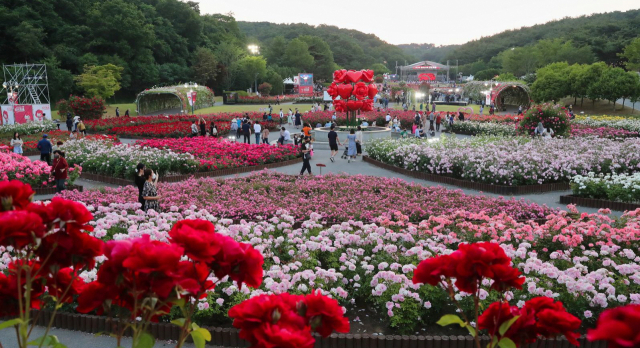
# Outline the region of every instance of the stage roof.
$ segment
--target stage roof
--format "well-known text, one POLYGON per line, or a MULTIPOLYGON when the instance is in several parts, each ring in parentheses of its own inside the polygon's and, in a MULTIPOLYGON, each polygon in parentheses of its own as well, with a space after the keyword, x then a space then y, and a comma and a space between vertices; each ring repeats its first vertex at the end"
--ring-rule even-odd
POLYGON ((402 72, 413 72, 436 71, 441 70, 445 71, 449 70, 449 66, 430 61, 421 61, 413 64, 401 67, 402 72))

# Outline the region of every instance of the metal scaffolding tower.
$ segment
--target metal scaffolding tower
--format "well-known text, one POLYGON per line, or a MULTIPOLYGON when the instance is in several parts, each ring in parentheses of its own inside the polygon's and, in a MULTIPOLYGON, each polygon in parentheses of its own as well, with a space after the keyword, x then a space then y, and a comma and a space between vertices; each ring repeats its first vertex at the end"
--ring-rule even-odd
POLYGON ((45 64, 26 64, 3 65, 4 82, 3 83, 6 87, 3 86, 4 93, 0 93, 0 104, 50 104, 47 70, 45 64), (14 100, 10 102, 12 91, 14 100))

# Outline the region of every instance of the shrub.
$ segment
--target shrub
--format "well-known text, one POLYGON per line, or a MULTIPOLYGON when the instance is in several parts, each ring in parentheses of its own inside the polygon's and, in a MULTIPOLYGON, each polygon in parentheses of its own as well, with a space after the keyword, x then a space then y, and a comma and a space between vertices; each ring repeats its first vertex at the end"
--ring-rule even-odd
POLYGON ((567 136, 570 129, 565 108, 558 105, 544 104, 540 105, 534 105, 526 112, 518 128, 518 134, 533 135, 538 123, 541 122, 545 128, 549 128, 553 130, 555 136, 567 136))
POLYGON ((100 119, 104 113, 106 109, 104 102, 104 100, 98 97, 88 98, 71 95, 68 100, 61 100, 57 102, 58 113, 63 120, 67 113, 68 112, 80 116, 83 120, 92 119, 100 119))
POLYGON ((258 86, 258 89, 262 95, 268 96, 272 88, 272 85, 266 81, 258 86))

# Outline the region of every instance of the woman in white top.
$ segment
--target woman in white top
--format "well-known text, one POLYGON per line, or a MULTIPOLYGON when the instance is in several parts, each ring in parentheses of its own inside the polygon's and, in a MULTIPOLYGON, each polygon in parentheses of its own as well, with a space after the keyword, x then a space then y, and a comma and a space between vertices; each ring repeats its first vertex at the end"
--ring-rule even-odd
POLYGON ((293 113, 291 109, 292 108, 289 108, 287 122, 288 120, 288 124, 291 125, 293 124, 293 113))
POLYGON ((23 148, 22 150, 23 142, 18 132, 15 132, 13 137, 10 142, 10 146, 14 147, 13 148, 14 153, 21 154, 23 153, 23 148))
POLYGON ((356 143, 357 155, 361 155, 362 154, 363 134, 360 126, 358 126, 356 131, 355 133, 356 139, 356 143))
POLYGON ((544 129, 541 135, 545 139, 550 139, 554 136, 554 132, 553 129, 549 128, 544 128, 544 129))

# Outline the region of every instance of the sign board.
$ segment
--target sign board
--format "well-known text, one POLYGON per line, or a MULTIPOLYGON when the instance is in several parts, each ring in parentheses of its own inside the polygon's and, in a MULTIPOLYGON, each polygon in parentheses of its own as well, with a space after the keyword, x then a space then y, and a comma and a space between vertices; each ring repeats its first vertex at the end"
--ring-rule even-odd
POLYGON ((313 74, 305 73, 300 73, 298 76, 299 88, 298 92, 299 94, 308 95, 312 95, 314 91, 313 74))
POLYGON ((191 92, 187 92, 187 97, 189 105, 191 106, 193 105, 193 101, 192 94, 194 92, 189 91, 191 92))
POLYGON ((192 94, 192 101, 194 105, 196 103, 197 91, 193 91, 192 94))
POLYGON ((29 104, 27 105, 0 105, 1 111, 0 124, 5 125, 17 123, 20 124, 30 122, 40 122, 44 120, 52 120, 51 109, 50 104, 29 104))
POLYGON ((430 65, 421 65, 417 66, 411 68, 414 70, 439 70, 443 68, 441 68, 436 66, 430 65))

